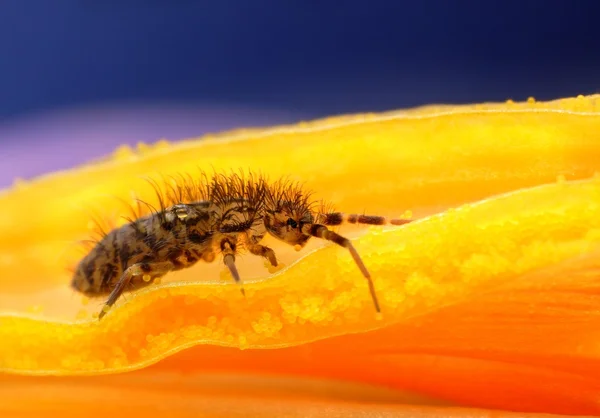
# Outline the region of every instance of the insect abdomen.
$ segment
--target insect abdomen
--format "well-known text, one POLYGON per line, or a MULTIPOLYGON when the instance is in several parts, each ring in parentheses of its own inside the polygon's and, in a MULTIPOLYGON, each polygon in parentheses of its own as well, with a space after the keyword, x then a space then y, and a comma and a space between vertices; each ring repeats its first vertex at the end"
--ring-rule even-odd
MULTIPOLYGON (((210 254, 204 254, 210 250, 211 232, 198 230, 193 226, 199 221, 193 217, 182 219, 168 219, 161 213, 147 216, 109 232, 90 252, 79 264, 70 285, 76 290, 89 296, 97 296, 109 294, 120 279, 126 269, 137 263, 149 264, 168 261, 172 263, 174 271, 191 266, 201 259, 210 260, 210 254), (186 221, 191 224, 186 226, 186 221)), ((131 278, 128 285, 129 290, 145 287, 163 274, 157 274, 150 277, 136 276, 131 278)))
POLYGON ((110 292, 107 285, 114 280, 115 277, 121 274, 122 270, 118 264, 114 263, 115 256, 117 251, 112 242, 118 230, 113 230, 108 234, 81 260, 76 269, 73 277, 71 283, 72 288, 88 296, 103 295, 110 292))
POLYGON ((140 231, 135 224, 127 224, 113 230, 104 236, 79 264, 72 279, 71 286, 76 290, 89 296, 96 296, 109 294, 116 283, 122 275, 124 270, 132 264, 137 255, 149 252, 148 246, 140 235, 140 231))

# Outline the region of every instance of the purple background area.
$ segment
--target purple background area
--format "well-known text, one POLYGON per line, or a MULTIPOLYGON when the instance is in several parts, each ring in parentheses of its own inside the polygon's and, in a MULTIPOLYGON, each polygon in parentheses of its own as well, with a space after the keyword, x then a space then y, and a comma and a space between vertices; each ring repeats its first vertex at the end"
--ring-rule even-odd
POLYGON ((0 136, 5 141, 0 154, 0 189, 8 186, 17 178, 29 178, 48 172, 68 168, 110 153, 121 144, 135 145, 139 142, 151 143, 161 139, 176 140, 200 136, 204 134, 241 127, 252 127, 295 122, 303 118, 288 112, 273 110, 166 105, 146 106, 122 106, 55 112, 22 118, 9 123, 0 124, 0 136))

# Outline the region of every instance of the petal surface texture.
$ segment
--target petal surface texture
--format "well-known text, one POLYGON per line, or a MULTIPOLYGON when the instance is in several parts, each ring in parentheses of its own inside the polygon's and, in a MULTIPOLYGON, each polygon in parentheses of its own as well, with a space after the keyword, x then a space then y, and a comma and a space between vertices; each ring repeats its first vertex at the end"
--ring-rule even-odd
POLYGON ((328 410, 331 416, 518 416, 491 409, 532 413, 600 415, 600 96, 578 97, 554 101, 429 107, 379 114, 352 115, 265 129, 251 129, 171 143, 123 147, 101 161, 16 184, 0 194, 0 400, 0 411, 23 411, 37 417, 44 407, 65 405, 90 417, 125 411, 132 416, 159 416, 161 405, 171 403, 178 416, 282 416, 306 416, 307 411, 328 410), (144 179, 199 171, 253 170, 275 178, 288 175, 342 212, 400 217, 411 215, 414 222, 401 226, 370 227, 340 226, 334 230, 350 237, 373 278, 383 315, 375 315, 367 284, 347 250, 315 239, 301 252, 267 239, 285 267, 269 272, 260 258, 245 254, 236 264, 245 286, 245 299, 219 260, 167 275, 162 282, 123 296, 101 322, 96 319, 105 299, 84 299, 69 287, 69 271, 85 253, 78 241, 89 239, 92 215, 118 223, 133 195, 153 203, 153 189, 144 179), (338 382, 335 390, 294 392, 263 380, 270 377, 338 382), (229 374, 255 389, 249 393, 218 382, 209 387, 199 376, 229 374), (412 394, 413 405, 399 403, 392 393, 412 394))

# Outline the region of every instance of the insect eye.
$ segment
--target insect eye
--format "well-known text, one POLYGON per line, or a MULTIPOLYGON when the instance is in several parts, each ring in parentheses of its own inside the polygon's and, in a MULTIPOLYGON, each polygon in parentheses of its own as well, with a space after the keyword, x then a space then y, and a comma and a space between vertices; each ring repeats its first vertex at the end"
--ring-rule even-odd
POLYGON ((297 227, 297 223, 294 219, 290 218, 288 218, 287 223, 287 225, 292 226, 290 227, 295 228, 297 227))

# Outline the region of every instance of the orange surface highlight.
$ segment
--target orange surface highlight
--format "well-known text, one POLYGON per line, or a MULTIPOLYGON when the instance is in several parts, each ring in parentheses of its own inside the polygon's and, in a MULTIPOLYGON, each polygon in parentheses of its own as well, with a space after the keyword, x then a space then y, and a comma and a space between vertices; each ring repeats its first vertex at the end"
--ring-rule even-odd
MULTIPOLYGON (((377 115, 356 115, 263 130, 238 131, 217 137, 117 150, 110 159, 19 184, 0 195, 0 342, 0 371, 4 371, 0 408, 37 412, 28 402, 35 384, 57 394, 64 409, 74 402, 66 393, 80 394, 79 407, 93 408, 94 399, 113 396, 116 408, 136 396, 160 396, 160 386, 142 388, 130 383, 174 372, 188 376, 169 379, 170 391, 180 387, 187 398, 207 396, 206 388, 195 390, 183 385, 208 373, 259 376, 286 376, 361 383, 439 401, 460 406, 562 414, 600 414, 599 312, 600 186, 599 97, 591 96, 541 103, 505 103, 455 107, 437 106, 377 115), (203 265, 169 275, 161 284, 123 297, 100 323, 94 317, 104 300, 83 301, 68 288, 70 277, 65 268, 83 254, 74 242, 89 237, 90 208, 108 217, 125 213, 119 198, 131 201, 131 191, 152 202, 151 188, 139 177, 212 170, 253 169, 274 177, 288 174, 343 211, 399 217, 409 210, 416 222, 400 227, 340 227, 339 232, 350 236, 373 277, 383 312, 381 319, 375 316, 366 283, 345 250, 316 241, 301 253, 269 241, 286 267, 270 274, 261 261, 246 255, 238 266, 246 287, 246 299, 228 278, 220 279, 221 264, 203 265), (105 382, 117 385, 123 378, 123 400, 110 394, 105 382), (48 374, 65 376, 60 378, 33 377, 48 374)), ((366 416, 371 404, 338 397, 291 399, 265 391, 267 397, 301 411, 315 402, 354 416, 366 416)), ((436 414, 432 406, 400 406, 396 398, 389 409, 380 401, 381 413, 436 414)), ((248 395, 248 407, 261 416, 275 416, 272 407, 248 395)), ((206 400, 206 416, 217 416, 223 404, 206 400)), ((461 416, 485 416, 485 411, 446 409, 461 416)), ((200 403, 180 404, 182 416, 200 408, 200 403)), ((134 414, 156 416, 141 404, 134 414)), ((221 400, 239 396, 217 388, 221 400)))

